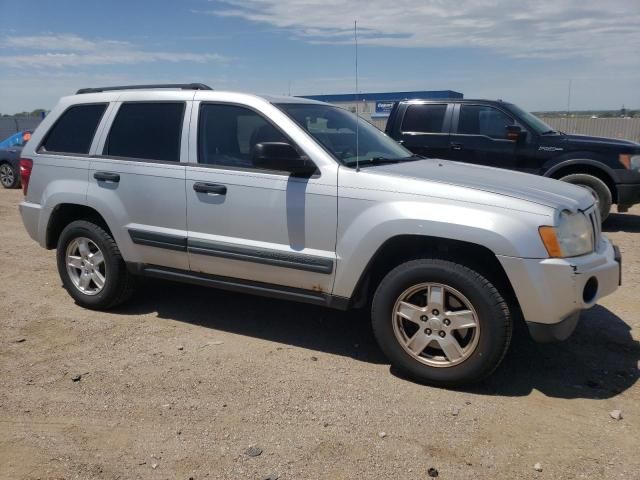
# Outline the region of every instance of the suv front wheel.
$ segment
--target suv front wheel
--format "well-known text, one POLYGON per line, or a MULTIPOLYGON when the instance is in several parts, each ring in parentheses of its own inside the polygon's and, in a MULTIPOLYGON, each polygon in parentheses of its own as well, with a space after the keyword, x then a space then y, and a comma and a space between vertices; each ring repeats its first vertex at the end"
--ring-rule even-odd
POLYGON ((128 299, 133 289, 133 277, 127 270, 126 265, 112 236, 100 226, 88 221, 81 220, 72 222, 64 228, 59 238, 57 248, 57 263, 59 274, 65 288, 78 304, 88 309, 108 309, 119 305, 128 299))
POLYGON ((393 365, 409 376, 419 381, 437 385, 459 385, 481 380, 495 370, 506 352, 510 342, 512 330, 512 321, 507 303, 492 283, 479 273, 452 261, 437 259, 419 259, 402 264, 387 274, 378 287, 372 303, 372 322, 375 335, 382 349, 393 365))

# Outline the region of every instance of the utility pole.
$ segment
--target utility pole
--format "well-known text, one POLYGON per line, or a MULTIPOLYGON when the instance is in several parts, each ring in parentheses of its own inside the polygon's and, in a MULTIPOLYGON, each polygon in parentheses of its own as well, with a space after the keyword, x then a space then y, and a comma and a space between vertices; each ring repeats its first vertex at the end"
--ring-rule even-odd
POLYGON ((567 104, 566 119, 566 125, 565 127, 566 133, 570 133, 569 130, 569 117, 571 109, 571 95, 572 79, 569 79, 568 88, 567 104))

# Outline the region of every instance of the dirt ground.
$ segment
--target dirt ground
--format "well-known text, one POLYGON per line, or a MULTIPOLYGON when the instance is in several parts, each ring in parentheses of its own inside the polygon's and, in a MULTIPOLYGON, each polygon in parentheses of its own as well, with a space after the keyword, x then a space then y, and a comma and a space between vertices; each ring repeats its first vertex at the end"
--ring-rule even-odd
POLYGON ((94 313, 76 306, 60 285, 53 251, 43 250, 27 236, 16 209, 22 192, 1 190, 0 199, 0 478, 23 478, 284 479, 427 479, 429 468, 438 469, 439 479, 501 479, 640 478, 640 388, 638 384, 640 351, 640 207, 626 214, 613 214, 604 228, 623 253, 623 287, 585 314, 574 336, 560 344, 536 345, 523 336, 516 338, 501 368, 482 385, 458 391, 423 386, 398 377, 377 348, 366 318, 361 315, 177 284, 147 281, 128 305, 109 313, 94 313), (263 450, 257 457, 246 454, 251 445, 263 450), (622 410, 622 420, 611 419, 611 410, 622 410), (539 461, 542 473, 533 469, 539 461))

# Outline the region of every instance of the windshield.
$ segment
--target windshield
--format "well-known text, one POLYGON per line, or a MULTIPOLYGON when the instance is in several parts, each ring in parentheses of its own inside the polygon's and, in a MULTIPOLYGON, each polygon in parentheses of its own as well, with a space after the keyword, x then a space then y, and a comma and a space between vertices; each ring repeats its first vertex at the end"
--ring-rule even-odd
POLYGON ((351 167, 356 167, 356 153, 360 163, 382 163, 386 161, 399 161, 411 159, 415 159, 414 155, 364 119, 359 119, 352 113, 339 107, 323 104, 290 103, 276 105, 311 135, 342 164, 351 167), (358 125, 358 148, 356 152, 356 121, 358 125))
POLYGON ((508 104, 510 109, 517 115, 518 115, 530 126, 534 129, 537 134, 558 133, 555 129, 542 120, 537 117, 531 113, 524 110, 517 106, 513 104, 508 104))

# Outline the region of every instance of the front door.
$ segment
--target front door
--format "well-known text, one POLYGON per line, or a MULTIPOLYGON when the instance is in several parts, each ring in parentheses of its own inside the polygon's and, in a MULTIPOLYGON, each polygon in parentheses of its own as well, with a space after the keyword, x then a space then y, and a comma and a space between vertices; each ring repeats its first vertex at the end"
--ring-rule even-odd
POLYGON ((191 162, 187 168, 186 181, 189 256, 191 269, 196 272, 325 293, 331 293, 336 258, 335 253, 337 213, 336 171, 320 170, 312 178, 295 178, 285 172, 268 170, 253 163, 251 151, 258 142, 287 142, 301 149, 273 123, 256 110, 233 104, 195 102, 190 140, 191 162))
POLYGON ((456 107, 460 110, 454 113, 454 125, 457 117, 457 127, 453 129, 450 139, 451 158, 460 161, 482 165, 513 169, 517 167, 517 142, 506 138, 506 126, 515 124, 514 120, 504 112, 494 107, 486 105, 463 104, 456 107))

